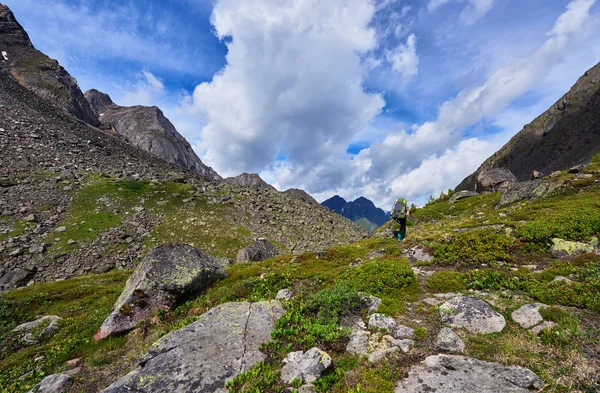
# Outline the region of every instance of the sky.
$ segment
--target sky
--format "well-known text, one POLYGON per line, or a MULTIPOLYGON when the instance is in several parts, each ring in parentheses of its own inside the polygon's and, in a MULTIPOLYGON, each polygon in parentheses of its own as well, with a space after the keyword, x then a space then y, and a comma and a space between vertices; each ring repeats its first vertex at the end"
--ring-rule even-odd
POLYGON ((77 80, 83 91, 92 88, 107 92, 118 105, 155 105, 160 107, 205 163, 225 177, 253 171, 279 189, 302 188, 321 201, 337 194, 350 201, 363 195, 388 211, 394 199, 404 197, 418 205, 456 185, 528 123, 555 103, 585 71, 600 61, 600 5, 591 0, 137 0, 0 0, 11 8, 37 48, 60 62, 77 80))

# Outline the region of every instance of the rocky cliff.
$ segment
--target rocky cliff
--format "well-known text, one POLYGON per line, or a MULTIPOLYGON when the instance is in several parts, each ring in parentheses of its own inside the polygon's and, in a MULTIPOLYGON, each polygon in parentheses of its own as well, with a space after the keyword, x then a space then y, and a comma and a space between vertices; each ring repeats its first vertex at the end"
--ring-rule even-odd
POLYGON ((56 61, 35 49, 28 35, 16 19, 11 11, 7 6, 0 4, 0 49, 1 53, 0 62, 0 68, 7 70, 23 85, 41 97, 66 110, 73 115, 89 124, 97 126, 99 122, 77 84, 76 80, 56 61))
POLYGON ((123 107, 115 104, 107 94, 92 89, 85 93, 85 97, 89 103, 94 113, 99 118, 101 123, 100 128, 112 134, 120 136, 129 143, 166 161, 178 165, 183 169, 198 173, 211 180, 218 181, 222 178, 211 168, 203 164, 185 138, 181 136, 174 126, 164 115, 160 109, 155 106, 149 107, 143 106, 123 107))
POLYGON ((478 175, 484 170, 492 168, 508 168, 520 180, 530 180, 533 170, 548 174, 554 171, 566 169, 576 165, 588 162, 600 148, 600 62, 585 73, 570 90, 545 112, 527 125, 505 145, 483 163, 477 171, 466 178, 456 187, 457 191, 474 189, 478 175))

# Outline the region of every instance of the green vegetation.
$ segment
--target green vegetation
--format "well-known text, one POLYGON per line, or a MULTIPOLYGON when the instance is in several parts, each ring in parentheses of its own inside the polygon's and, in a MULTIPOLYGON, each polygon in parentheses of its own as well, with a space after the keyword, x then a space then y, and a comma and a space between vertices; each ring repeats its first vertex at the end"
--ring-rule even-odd
POLYGON ((499 261, 506 261, 513 262, 514 258, 511 252, 516 246, 516 241, 511 237, 497 233, 491 230, 475 230, 459 233, 455 236, 448 239, 446 243, 436 244, 432 244, 433 254, 437 262, 444 265, 458 265, 462 264, 475 265, 486 263, 493 263, 499 261))

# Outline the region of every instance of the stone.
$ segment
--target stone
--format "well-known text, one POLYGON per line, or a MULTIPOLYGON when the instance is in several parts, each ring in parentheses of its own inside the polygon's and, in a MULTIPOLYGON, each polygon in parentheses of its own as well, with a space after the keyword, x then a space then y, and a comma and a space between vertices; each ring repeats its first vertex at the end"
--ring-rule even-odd
POLYGON ((536 335, 538 335, 545 329, 550 329, 555 326, 555 323, 551 321, 545 321, 541 323, 534 327, 529 330, 532 333, 536 335))
POLYGON ((140 366, 101 392, 105 393, 146 392, 161 393, 186 393, 190 391, 224 393, 228 391, 223 385, 240 373, 248 371, 254 364, 265 360, 266 356, 258 349, 260 345, 270 341, 276 320, 286 313, 279 301, 250 303, 246 302, 222 304, 201 315, 197 321, 181 329, 173 331, 156 342, 139 361, 140 366))
POLYGON ((568 278, 563 276, 556 276, 553 280, 548 283, 548 285, 550 285, 560 283, 565 283, 569 286, 572 282, 573 281, 568 278))
POLYGON ((542 198, 547 196, 559 187, 555 182, 550 181, 532 180, 517 183, 503 193, 498 204, 497 209, 525 199, 533 199, 542 198))
POLYGON ((283 290, 279 290, 277 294, 275 299, 278 300, 290 300, 292 296, 292 294, 291 290, 287 289, 281 289, 283 290))
POLYGON ((455 203, 459 200, 467 198, 478 195, 478 193, 473 191, 464 190, 462 191, 457 192, 447 201, 451 204, 455 203))
POLYGON ((409 339, 414 338, 414 329, 407 327, 403 325, 397 325, 393 331, 393 332, 392 336, 396 339, 409 339))
POLYGON ((22 268, 16 268, 5 273, 0 279, 0 291, 8 290, 26 285, 33 277, 36 271, 22 268))
POLYGON ((385 330, 389 332, 393 332, 396 326, 396 322, 393 317, 386 316, 382 314, 375 313, 370 316, 368 324, 369 329, 374 330, 385 330))
MULTIPOLYGON (((33 321, 21 324, 14 328, 12 332, 24 332, 28 333, 38 328, 43 325, 47 325, 46 326, 39 335, 40 338, 47 337, 53 334, 59 330, 59 321, 63 319, 55 315, 47 315, 49 316, 44 316, 33 321)), ((29 342, 35 342, 38 340, 27 333, 23 338, 24 341, 29 342)))
POLYGON ((543 381, 529 369, 518 366, 504 366, 498 363, 488 362, 457 355, 450 355, 441 354, 427 357, 422 364, 412 367, 407 378, 399 382, 394 393, 426 393, 430 392, 457 393, 479 393, 483 392, 506 393, 528 393, 532 390, 539 390, 545 385, 543 381))
POLYGON ((408 339, 398 339, 393 341, 393 345, 398 347, 405 353, 409 352, 414 346, 415 343, 414 340, 408 339))
POLYGON ((407 250, 405 253, 406 256, 415 260, 415 261, 424 262, 429 262, 433 261, 433 257, 426 251, 423 248, 415 246, 407 250))
POLYGON ((251 245, 239 251, 236 257, 236 262, 240 263, 243 262, 256 262, 261 261, 275 257, 279 254, 279 250, 264 238, 260 238, 251 245))
POLYGON ((517 179, 513 173, 507 168, 493 168, 482 171, 477 177, 476 191, 480 193, 485 192, 495 192, 508 190, 510 188, 517 182, 517 179))
POLYGON ((544 174, 536 170, 535 169, 532 173, 531 179, 533 180, 535 179, 539 179, 544 177, 544 174))
POLYGON ((576 174, 582 172, 585 168, 585 166, 583 165, 576 165, 578 166, 571 167, 568 171, 569 174, 576 174))
POLYGON ((359 292, 359 293, 363 307, 368 308, 368 314, 369 316, 377 312, 378 309, 381 303, 381 299, 375 296, 374 296, 359 292))
POLYGON ((339 324, 342 328, 343 327, 349 328, 353 330, 365 330, 366 326, 361 316, 362 315, 352 314, 341 316, 339 324))
POLYGON ((316 391, 316 389, 314 385, 310 384, 305 384, 301 386, 297 389, 297 392, 300 393, 315 393, 316 391))
POLYGON ((125 288, 116 302, 111 313, 106 319, 94 337, 98 339, 130 330, 138 323, 149 316, 157 309, 170 310, 183 298, 189 295, 203 290, 218 280, 225 277, 224 269, 227 265, 223 260, 215 258, 198 250, 190 245, 182 244, 160 246, 150 251, 136 268, 132 275, 128 280, 125 288))
POLYGON ((301 351, 289 353, 283 361, 283 365, 281 371, 281 380, 285 383, 290 383, 296 379, 306 383, 312 383, 333 365, 331 357, 325 352, 315 347, 314 347, 304 353, 301 351))
POLYGON ((167 205, 169 201, 167 200, 160 200, 156 202, 156 205, 159 206, 163 206, 167 205))
POLYGON ((25 221, 30 222, 37 222, 37 219, 35 215, 33 214, 31 214, 26 217, 25 216, 25 221))
POLYGON ((29 249, 29 253, 32 254, 41 254, 45 253, 45 245, 43 244, 33 244, 29 249))
POLYGON ((479 333, 483 334, 501 332, 506 324, 505 318, 497 312, 487 303, 475 297, 470 297, 463 296, 456 297, 446 302, 440 307, 440 311, 442 323, 448 323, 453 327, 464 328, 472 333, 479 333))
POLYGON ((346 352, 353 353, 361 355, 368 355, 368 346, 369 340, 371 333, 365 330, 354 330, 351 335, 348 343, 346 347, 346 352))
POLYGON ((514 311, 511 315, 512 318, 521 328, 528 329, 542 322, 543 318, 539 311, 541 307, 545 307, 545 305, 540 303, 534 303, 525 305, 514 311))
POLYGON ((400 351, 400 347, 394 346, 393 347, 382 349, 377 350, 369 354, 368 359, 368 361, 372 363, 377 362, 388 356, 390 354, 400 351))
POLYGON ((61 227, 57 227, 54 231, 54 232, 59 233, 66 232, 67 228, 64 226, 59 226, 61 227))
POLYGON ((557 238, 552 238, 552 245, 549 250, 554 254, 560 256, 568 256, 575 255, 583 253, 591 253, 595 251, 595 246, 591 243, 569 241, 557 238))
POLYGON ((68 393, 73 384, 73 377, 66 373, 61 373, 59 374, 54 374, 46 377, 31 390, 27 393, 68 393))
POLYGON ((454 352, 464 353, 465 345, 461 338, 449 328, 443 327, 438 334, 435 341, 435 348, 441 351, 454 352))

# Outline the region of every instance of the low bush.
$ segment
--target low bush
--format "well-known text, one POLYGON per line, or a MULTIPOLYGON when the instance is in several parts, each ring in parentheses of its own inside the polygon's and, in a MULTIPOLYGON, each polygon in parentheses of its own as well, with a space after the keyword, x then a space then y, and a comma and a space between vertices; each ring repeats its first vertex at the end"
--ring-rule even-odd
POLYGON ((462 279, 460 272, 450 271, 439 271, 435 272, 426 279, 425 285, 428 290, 434 292, 457 292, 465 290, 466 286, 462 279))
POLYGON ((513 251, 517 245, 516 240, 502 233, 497 233, 492 230, 474 230, 457 234, 453 239, 443 243, 436 243, 432 244, 433 254, 436 262, 443 265, 477 265, 485 263, 492 263, 498 261, 514 261, 513 251))

